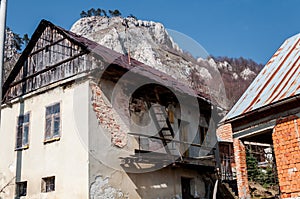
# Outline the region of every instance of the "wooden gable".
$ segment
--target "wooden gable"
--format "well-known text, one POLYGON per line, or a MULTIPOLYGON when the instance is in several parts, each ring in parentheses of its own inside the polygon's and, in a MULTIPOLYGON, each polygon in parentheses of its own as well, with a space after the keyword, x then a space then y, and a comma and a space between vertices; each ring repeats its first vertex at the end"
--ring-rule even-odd
POLYGON ((28 45, 10 74, 3 86, 3 99, 4 101, 15 98, 64 79, 68 78, 89 70, 92 65, 89 60, 90 60, 86 46, 76 41, 70 37, 69 32, 62 29, 54 25, 47 21, 42 20, 32 37, 28 45))

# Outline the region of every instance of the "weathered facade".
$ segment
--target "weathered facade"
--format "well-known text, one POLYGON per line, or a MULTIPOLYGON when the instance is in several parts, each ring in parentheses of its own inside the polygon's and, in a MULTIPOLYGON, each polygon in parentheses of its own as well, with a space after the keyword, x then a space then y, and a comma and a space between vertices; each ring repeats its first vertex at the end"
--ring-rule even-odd
POLYGON ((215 180, 215 167, 219 157, 216 153, 216 143, 215 126, 219 118, 216 107, 207 99, 200 96, 193 90, 167 75, 128 57, 115 52, 85 38, 63 29, 43 20, 34 33, 31 40, 3 85, 3 98, 0 149, 1 153, 0 172, 0 198, 7 198, 206 198, 210 198, 215 180))
POLYGON ((300 185, 299 176, 300 161, 299 114, 300 110, 299 107, 300 103, 299 99, 300 87, 299 76, 300 72, 300 35, 298 34, 285 41, 256 78, 225 118, 223 122, 232 126, 232 132, 236 167, 239 198, 250 198, 249 191, 246 160, 245 142, 257 142, 267 144, 273 147, 274 150, 281 198, 300 198, 300 185))

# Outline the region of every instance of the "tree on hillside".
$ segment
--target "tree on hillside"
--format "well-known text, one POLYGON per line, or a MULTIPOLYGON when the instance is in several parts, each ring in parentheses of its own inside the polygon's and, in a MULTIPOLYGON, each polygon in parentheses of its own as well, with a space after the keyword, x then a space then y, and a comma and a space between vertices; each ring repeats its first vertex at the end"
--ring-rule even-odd
POLYGON ((82 18, 87 17, 87 13, 84 11, 83 10, 80 14, 81 19, 82 18))
MULTIPOLYGON (((96 8, 92 8, 86 11, 82 11, 80 14, 81 19, 82 18, 94 16, 101 16, 108 17, 107 12, 103 9, 99 8, 95 9, 96 8)), ((115 12, 117 10, 111 12, 115 13, 113 14, 117 14, 119 13, 115 12)))
POLYGON ((107 12, 106 11, 102 9, 102 12, 104 17, 108 17, 107 12))
POLYGON ((130 18, 135 18, 133 19, 137 20, 137 17, 132 14, 131 14, 127 17, 130 18))
POLYGON ((88 17, 95 16, 95 14, 96 10, 93 8, 92 8, 87 11, 87 15, 88 17))
POLYGON ((99 9, 96 9, 94 14, 96 15, 94 16, 101 16, 102 14, 102 9, 98 8, 99 9))
POLYGON ((111 17, 114 17, 121 16, 121 15, 120 11, 116 9, 117 10, 111 11, 113 10, 109 10, 109 13, 111 17))
POLYGON ((27 46, 30 40, 29 36, 27 35, 29 34, 24 34, 22 40, 23 38, 24 45, 27 46))
POLYGON ((14 44, 17 50, 20 51, 22 48, 22 46, 24 43, 23 39, 21 38, 19 34, 14 33, 14 44))

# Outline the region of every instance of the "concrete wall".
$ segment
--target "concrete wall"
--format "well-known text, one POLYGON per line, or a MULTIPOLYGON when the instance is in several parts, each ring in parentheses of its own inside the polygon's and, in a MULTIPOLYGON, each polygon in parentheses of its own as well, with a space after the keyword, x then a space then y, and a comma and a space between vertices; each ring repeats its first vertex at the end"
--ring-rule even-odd
POLYGON ((5 187, 0 194, 0 198, 7 199, 14 198, 15 192, 15 181, 27 181, 27 198, 33 199, 38 198, 72 198, 77 199, 88 198, 88 158, 87 147, 83 145, 85 139, 84 135, 78 132, 87 132, 88 127, 87 118, 88 113, 86 103, 88 95, 88 84, 84 83, 79 85, 75 84, 66 88, 59 87, 41 94, 32 96, 25 99, 23 103, 17 102, 13 103, 11 107, 6 106, 2 110, 2 115, 0 147, 1 160, 0 163, 0 190, 5 187), (45 120, 45 107, 57 102, 61 102, 61 136, 59 140, 44 144, 45 120), (15 151, 16 134, 17 116, 22 112, 26 113, 30 111, 29 148, 21 151, 15 151), (55 175, 55 191, 46 193, 41 193, 41 178, 55 175), (80 119, 80 125, 75 121, 80 119), (78 97, 74 101, 74 95, 78 97))

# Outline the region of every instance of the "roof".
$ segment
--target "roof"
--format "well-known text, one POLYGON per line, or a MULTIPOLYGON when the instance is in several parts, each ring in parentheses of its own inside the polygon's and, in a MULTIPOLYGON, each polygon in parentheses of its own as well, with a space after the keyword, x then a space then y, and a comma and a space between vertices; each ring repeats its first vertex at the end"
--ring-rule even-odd
POLYGON ((270 105, 274 105, 280 102, 281 103, 286 100, 292 97, 296 96, 300 94, 300 33, 286 40, 277 51, 269 61, 237 102, 225 117, 223 121, 235 120, 239 116, 251 113, 262 108, 270 105))
POLYGON ((78 45, 88 52, 95 54, 101 57, 101 59, 108 63, 114 64, 123 68, 131 71, 142 76, 147 77, 165 86, 172 88, 180 93, 187 94, 194 97, 200 98, 206 101, 210 102, 207 96, 204 96, 192 89, 188 86, 184 84, 167 74, 157 70, 143 63, 131 58, 130 65, 128 62, 128 58, 127 56, 112 50, 93 41, 57 26, 46 20, 42 20, 33 34, 31 39, 27 46, 20 57, 15 66, 4 83, 3 88, 3 97, 8 90, 10 85, 14 80, 22 68, 24 62, 27 58, 41 35, 45 29, 45 28, 49 26, 57 30, 61 34, 67 38, 72 42, 78 45))

